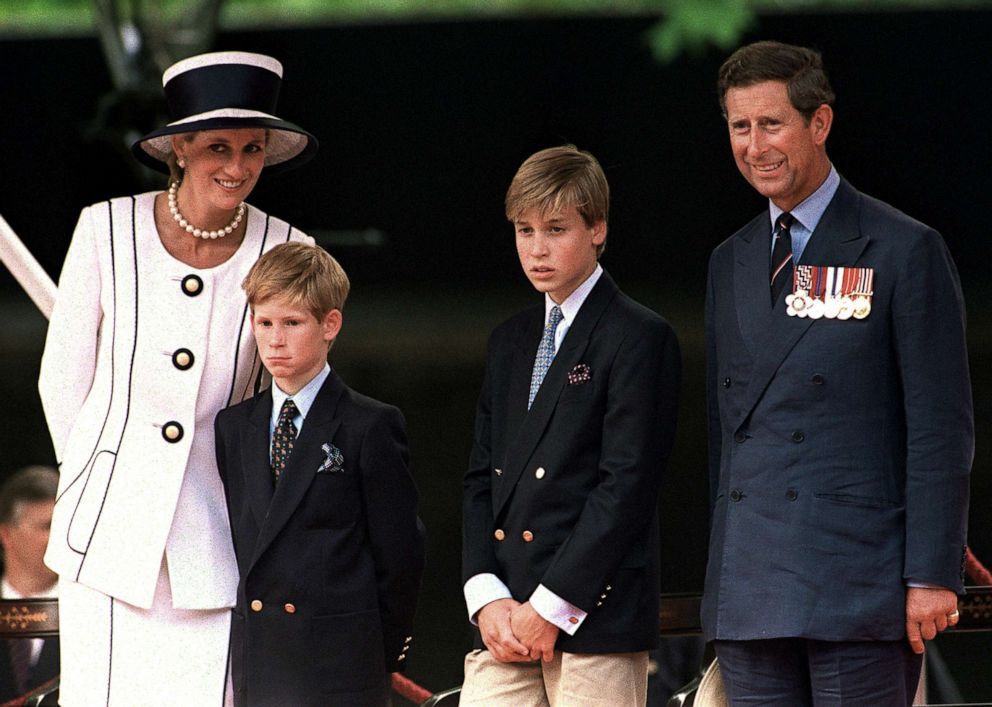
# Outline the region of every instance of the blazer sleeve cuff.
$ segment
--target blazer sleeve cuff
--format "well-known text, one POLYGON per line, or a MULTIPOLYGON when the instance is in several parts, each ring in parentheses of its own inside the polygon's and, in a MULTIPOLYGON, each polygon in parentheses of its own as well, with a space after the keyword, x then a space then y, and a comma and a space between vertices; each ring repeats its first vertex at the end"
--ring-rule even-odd
POLYGON ((557 595, 542 584, 537 587, 529 599, 532 606, 538 614, 567 634, 574 635, 584 621, 588 614, 557 595))
POLYGON ((474 625, 478 625, 477 620, 477 613, 486 605, 496 600, 513 597, 508 588, 494 573, 480 573, 469 578, 465 583, 463 589, 470 622, 474 625))

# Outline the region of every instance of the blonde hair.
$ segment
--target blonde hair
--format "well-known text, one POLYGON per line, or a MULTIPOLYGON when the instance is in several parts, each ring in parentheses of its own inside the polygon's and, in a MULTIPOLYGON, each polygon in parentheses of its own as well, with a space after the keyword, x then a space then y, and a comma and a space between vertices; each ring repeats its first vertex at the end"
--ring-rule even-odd
POLYGON ((275 297, 285 297, 294 305, 303 305, 320 321, 334 308, 342 312, 350 289, 349 279, 340 264, 321 247, 298 242, 288 242, 276 246, 261 256, 251 268, 241 284, 253 312, 256 305, 275 297))
MULTIPOLYGON (((591 153, 577 149, 574 145, 563 145, 542 150, 530 156, 519 168, 510 185, 505 198, 505 215, 513 223, 528 209, 537 207, 543 216, 560 212, 565 207, 573 205, 589 227, 600 221, 607 223, 609 208, 609 186, 600 164, 591 153)), ((605 242, 597 248, 597 256, 601 254, 605 246, 605 242)))

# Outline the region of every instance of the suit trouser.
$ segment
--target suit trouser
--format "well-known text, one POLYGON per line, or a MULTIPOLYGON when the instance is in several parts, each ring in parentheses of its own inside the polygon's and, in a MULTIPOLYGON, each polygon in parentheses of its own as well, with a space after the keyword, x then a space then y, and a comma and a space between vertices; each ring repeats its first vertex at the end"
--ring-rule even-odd
POLYGON ((647 694, 648 652, 605 654, 580 654, 555 651, 552 662, 500 663, 486 650, 474 650, 465 657, 465 677, 459 703, 460 707, 645 707, 647 694))
POLYGON ((796 638, 781 638, 764 640, 714 642, 728 701, 731 706, 808 707, 907 707, 912 705, 922 665, 922 657, 913 653, 907 640, 889 641, 824 641, 796 638))

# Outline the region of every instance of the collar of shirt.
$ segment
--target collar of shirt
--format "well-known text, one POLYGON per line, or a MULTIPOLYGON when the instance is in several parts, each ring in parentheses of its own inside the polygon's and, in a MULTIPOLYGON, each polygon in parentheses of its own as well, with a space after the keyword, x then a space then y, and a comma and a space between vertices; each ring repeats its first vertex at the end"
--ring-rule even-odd
MULTIPOLYGON (((827 207, 834 196, 840 183, 840 178, 835 168, 832 164, 830 171, 821 186, 808 197, 789 212, 797 219, 790 230, 794 263, 799 261, 806 246, 827 207)), ((776 220, 784 211, 769 201, 769 212, 771 227, 774 231, 776 220)))
POLYGON ((43 598, 55 598, 57 594, 55 585, 39 593, 26 596, 17 591, 9 582, 5 575, 0 582, 0 595, 5 599, 20 599, 43 598))
POLYGON ((556 331, 555 342, 555 352, 559 348, 571 324, 577 315, 580 308, 602 274, 603 268, 597 263, 596 267, 592 274, 581 284, 576 289, 565 301, 559 304, 554 302, 548 294, 545 295, 545 326, 548 322, 552 307, 557 306, 561 309, 563 317, 556 331))
POLYGON ((290 395, 282 391, 273 380, 272 387, 273 407, 270 419, 270 439, 274 432, 282 405, 287 398, 292 398, 297 408, 298 412, 294 419, 298 436, 302 429, 303 423, 322 385, 330 373, 330 366, 326 362, 323 369, 308 383, 295 394, 290 395))

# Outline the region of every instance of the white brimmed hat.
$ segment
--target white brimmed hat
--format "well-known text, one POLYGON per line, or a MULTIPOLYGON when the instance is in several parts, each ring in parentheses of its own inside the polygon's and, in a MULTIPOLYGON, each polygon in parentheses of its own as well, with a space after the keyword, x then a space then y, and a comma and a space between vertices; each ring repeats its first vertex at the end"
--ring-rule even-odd
POLYGON ((267 172, 287 170, 301 165, 313 157, 318 147, 317 138, 296 125, 276 117, 275 113, 282 77, 282 65, 277 59, 261 54, 242 52, 214 52, 195 56, 179 61, 163 73, 163 89, 173 122, 141 138, 132 145, 132 151, 141 162, 160 172, 169 172, 165 162, 172 152, 171 137, 177 134, 207 130, 256 127, 268 130, 265 163, 267 172))

